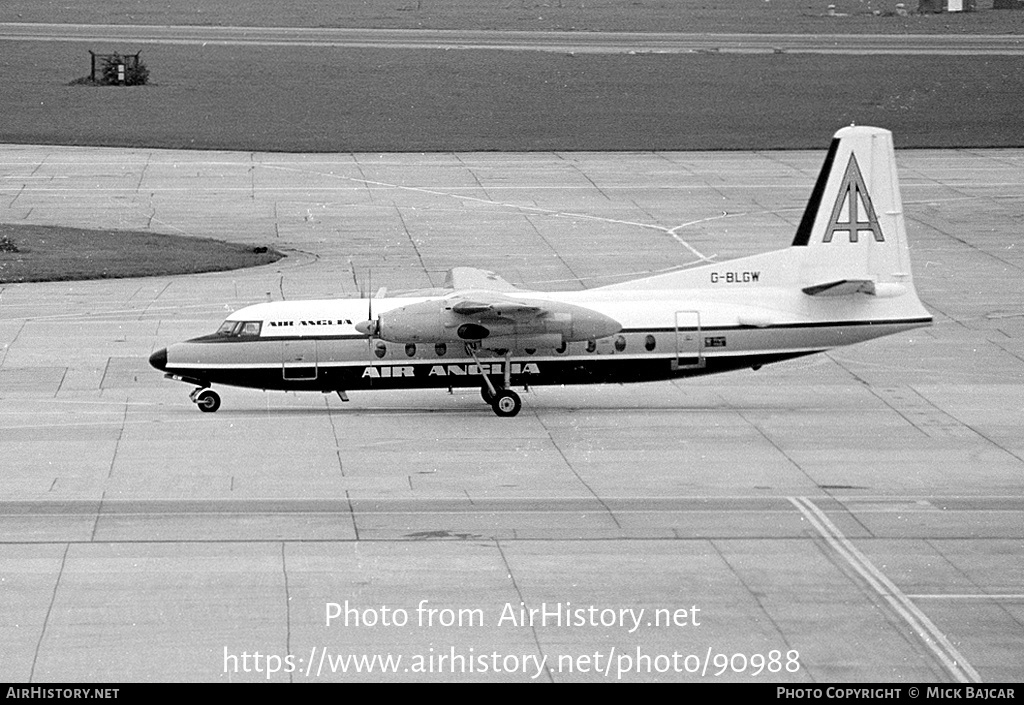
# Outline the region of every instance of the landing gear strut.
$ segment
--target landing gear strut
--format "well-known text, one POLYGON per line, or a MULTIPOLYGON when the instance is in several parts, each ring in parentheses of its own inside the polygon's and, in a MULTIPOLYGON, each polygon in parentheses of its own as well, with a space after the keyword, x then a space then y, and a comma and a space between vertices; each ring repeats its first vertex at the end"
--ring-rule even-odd
POLYGON ((212 389, 200 387, 196 389, 190 394, 190 398, 197 406, 200 411, 207 413, 212 413, 217 411, 221 404, 220 396, 212 389))
POLYGON ((502 387, 496 387, 484 370, 477 356, 475 347, 467 343, 466 349, 473 359, 481 373, 483 384, 481 388, 481 396, 485 402, 492 406, 495 414, 501 417, 515 417, 522 408, 522 401, 518 394, 510 389, 511 383, 511 352, 505 352, 505 361, 503 366, 504 378, 502 387))

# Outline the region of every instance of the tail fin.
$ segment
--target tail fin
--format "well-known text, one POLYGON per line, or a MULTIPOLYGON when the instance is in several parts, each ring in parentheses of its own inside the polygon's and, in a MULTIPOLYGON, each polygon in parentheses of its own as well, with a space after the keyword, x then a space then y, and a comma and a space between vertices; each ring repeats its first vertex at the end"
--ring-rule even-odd
POLYGON ((753 287, 798 287, 809 296, 838 296, 868 294, 880 297, 894 297, 913 291, 908 249, 891 132, 880 128, 851 126, 838 131, 835 135, 790 248, 719 263, 715 263, 609 286, 602 289, 681 289, 736 284, 753 287))
POLYGON ((804 292, 810 295, 841 295, 861 292, 883 296, 901 294, 911 282, 910 263, 891 132, 879 128, 850 126, 837 131, 792 243, 794 248, 808 248, 802 258, 799 276, 804 292))

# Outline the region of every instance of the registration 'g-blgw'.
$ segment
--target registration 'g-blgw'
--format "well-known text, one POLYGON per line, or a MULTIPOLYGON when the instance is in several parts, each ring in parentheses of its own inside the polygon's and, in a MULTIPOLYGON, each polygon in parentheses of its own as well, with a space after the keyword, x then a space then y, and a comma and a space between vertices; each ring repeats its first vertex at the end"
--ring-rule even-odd
POLYGON ((891 133, 875 127, 848 127, 836 133, 792 243, 787 249, 583 291, 541 292, 519 289, 491 272, 468 268, 451 269, 444 288, 396 298, 268 302, 244 308, 230 315, 216 333, 174 344, 151 355, 150 363, 170 378, 196 385, 191 397, 201 411, 215 412, 221 404, 213 384, 276 390, 335 392, 346 402, 348 390, 477 387, 498 416, 516 416, 522 405, 514 386, 642 382, 752 368, 931 324, 932 317, 919 301, 913 284, 891 133))

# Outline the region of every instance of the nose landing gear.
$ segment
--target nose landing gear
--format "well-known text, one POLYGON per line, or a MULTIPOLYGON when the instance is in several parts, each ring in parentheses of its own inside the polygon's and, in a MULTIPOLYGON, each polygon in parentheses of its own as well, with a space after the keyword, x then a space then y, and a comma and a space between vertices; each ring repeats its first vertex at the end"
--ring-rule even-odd
POLYGON ((196 405, 199 410, 206 413, 212 413, 217 411, 221 404, 220 395, 211 389, 201 387, 196 389, 190 394, 190 398, 196 405))

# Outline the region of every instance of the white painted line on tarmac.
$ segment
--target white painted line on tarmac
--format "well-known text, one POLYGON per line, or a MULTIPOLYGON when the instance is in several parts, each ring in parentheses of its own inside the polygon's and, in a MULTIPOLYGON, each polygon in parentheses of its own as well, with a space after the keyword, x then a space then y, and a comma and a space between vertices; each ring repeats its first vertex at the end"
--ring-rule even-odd
POLYGON ((890 580, 861 553, 811 500, 805 497, 789 497, 789 499, 827 542, 882 598, 886 600, 916 633, 958 682, 982 682, 980 675, 967 661, 928 617, 890 580))
POLYGON ((911 599, 962 599, 997 600, 1024 600, 1024 594, 912 594, 906 596, 911 599))
POLYGON ((331 177, 365 185, 371 187, 408 191, 449 198, 486 205, 561 218, 575 218, 613 224, 657 230, 668 234, 687 249, 701 261, 710 262, 712 258, 707 257, 698 251, 676 234, 675 230, 682 226, 670 229, 660 225, 609 218, 587 214, 562 211, 533 206, 457 194, 452 189, 442 190, 424 187, 405 186, 391 183, 345 176, 332 173, 312 172, 305 169, 277 166, 266 167, 289 171, 293 171, 325 177, 331 177))

